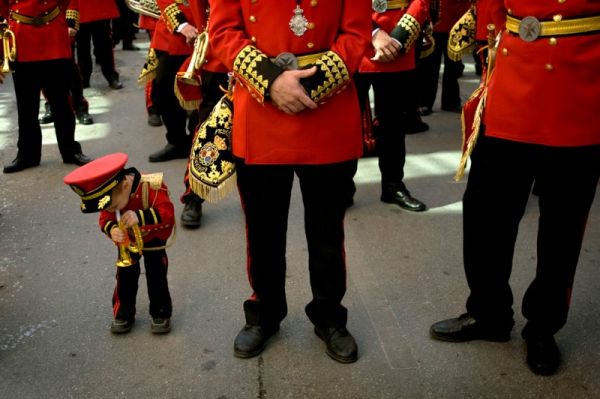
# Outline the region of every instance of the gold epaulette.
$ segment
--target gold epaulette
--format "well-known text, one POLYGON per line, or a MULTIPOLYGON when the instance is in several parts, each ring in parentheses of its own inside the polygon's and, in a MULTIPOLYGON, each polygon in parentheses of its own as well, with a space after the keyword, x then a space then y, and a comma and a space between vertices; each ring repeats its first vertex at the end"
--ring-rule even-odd
POLYGON ((162 187, 163 177, 163 172, 156 172, 158 173, 146 174, 141 175, 141 179, 140 182, 149 184, 150 188, 154 190, 158 190, 162 187))

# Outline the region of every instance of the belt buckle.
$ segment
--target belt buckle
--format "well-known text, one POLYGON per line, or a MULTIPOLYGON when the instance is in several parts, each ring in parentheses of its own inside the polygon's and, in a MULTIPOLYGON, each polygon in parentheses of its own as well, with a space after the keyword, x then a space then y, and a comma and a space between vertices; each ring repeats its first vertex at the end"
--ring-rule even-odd
POLYGON ((44 23, 44 17, 40 16, 37 16, 32 18, 32 25, 37 26, 42 26, 44 23))
POLYGON ((282 52, 275 58, 274 63, 278 66, 285 70, 297 70, 299 67, 298 59, 294 54, 287 52, 282 52))
POLYGON ((372 8, 375 12, 380 13, 387 11, 387 0, 372 0, 372 8))
POLYGON ((518 32, 519 36, 523 41, 528 42, 532 42, 538 38, 541 32, 541 25, 540 21, 536 18, 532 16, 527 16, 520 21, 519 26, 518 32))

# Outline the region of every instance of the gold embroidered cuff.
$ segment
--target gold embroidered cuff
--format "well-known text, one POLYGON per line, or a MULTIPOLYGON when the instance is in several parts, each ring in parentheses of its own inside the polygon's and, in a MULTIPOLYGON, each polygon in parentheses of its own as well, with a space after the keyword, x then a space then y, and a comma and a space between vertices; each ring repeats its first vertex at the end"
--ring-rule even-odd
POLYGON ((408 51, 419 35, 421 31, 421 26, 417 19, 407 13, 402 16, 397 25, 392 31, 390 35, 401 43, 404 52, 408 51))
POLYGON ((68 26, 78 31, 80 26, 80 15, 79 11, 75 10, 68 9, 66 12, 66 18, 68 26))
POLYGON ((174 33, 179 25, 185 22, 187 22, 184 14, 176 3, 173 3, 165 8, 162 13, 162 16, 167 26, 168 30, 172 33, 174 33))
POLYGON ((325 99, 339 93, 350 81, 350 75, 344 61, 334 51, 326 51, 314 64, 317 68, 317 72, 312 77, 300 80, 303 86, 311 98, 314 102, 321 102, 325 99))
POLYGON ((265 98, 268 98, 270 85, 283 71, 283 69, 274 64, 269 57, 253 46, 247 44, 240 52, 234 60, 233 68, 233 72, 235 76, 250 92, 253 97, 262 104, 265 98))

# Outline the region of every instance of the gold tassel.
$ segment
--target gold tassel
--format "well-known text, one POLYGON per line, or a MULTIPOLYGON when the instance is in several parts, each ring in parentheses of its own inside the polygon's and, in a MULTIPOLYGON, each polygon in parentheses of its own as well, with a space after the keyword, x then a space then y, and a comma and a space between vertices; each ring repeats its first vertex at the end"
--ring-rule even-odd
POLYGON ((200 181, 191 173, 189 175, 189 181, 192 191, 202 198, 211 203, 217 203, 223 199, 229 194, 236 189, 237 185, 236 183, 237 179, 236 173, 234 173, 228 178, 217 186, 209 185, 200 181))
POLYGON ((188 100, 184 99, 184 98, 180 91, 177 83, 177 79, 175 79, 174 84, 174 92, 177 99, 181 107, 187 111, 193 111, 198 110, 202 102, 202 100, 188 100))
POLYGON ((456 181, 460 181, 464 175, 468 159, 472 152, 477 141, 480 130, 487 93, 487 86, 481 86, 473 93, 472 97, 475 97, 482 91, 480 99, 476 108, 474 119, 471 127, 471 134, 469 137, 467 142, 465 144, 466 136, 466 128, 464 119, 464 115, 461 114, 462 140, 463 144, 462 148, 465 148, 460 160, 458 168, 454 178, 456 181))

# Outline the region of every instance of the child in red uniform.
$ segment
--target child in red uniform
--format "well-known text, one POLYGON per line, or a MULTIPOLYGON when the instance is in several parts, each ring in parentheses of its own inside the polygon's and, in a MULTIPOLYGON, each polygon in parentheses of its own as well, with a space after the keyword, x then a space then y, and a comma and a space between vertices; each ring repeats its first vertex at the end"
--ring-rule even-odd
POLYGON ((129 238, 133 243, 135 239, 119 227, 119 214, 121 224, 129 231, 132 226, 138 225, 142 235, 143 247, 139 254, 131 252, 132 266, 117 268, 116 278, 117 282, 113 296, 113 311, 114 319, 110 328, 111 332, 117 334, 129 332, 134 324, 136 297, 140 272, 139 260, 143 256, 145 265, 147 285, 150 302, 149 311, 152 318, 151 333, 160 334, 169 333, 172 307, 167 278, 168 260, 165 248, 174 226, 174 208, 169 196, 167 187, 162 181, 162 173, 141 175, 135 168, 125 168, 128 156, 122 153, 115 153, 98 159, 70 173, 63 179, 81 198, 81 210, 85 213, 100 212, 99 221, 101 229, 117 245, 126 243, 129 238))

